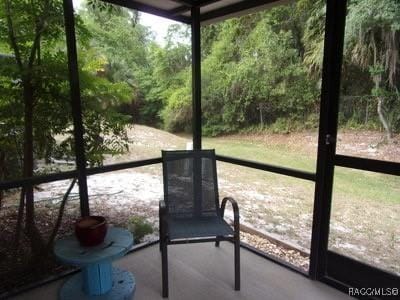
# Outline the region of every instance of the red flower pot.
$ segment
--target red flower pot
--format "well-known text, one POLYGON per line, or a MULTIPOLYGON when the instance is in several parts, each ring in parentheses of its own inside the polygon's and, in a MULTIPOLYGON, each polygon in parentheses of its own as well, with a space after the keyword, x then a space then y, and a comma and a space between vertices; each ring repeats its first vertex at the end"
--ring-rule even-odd
POLYGON ((101 216, 87 216, 89 217, 84 217, 76 221, 75 226, 75 233, 78 240, 82 246, 95 246, 100 244, 103 242, 107 232, 107 226, 106 219, 101 216))

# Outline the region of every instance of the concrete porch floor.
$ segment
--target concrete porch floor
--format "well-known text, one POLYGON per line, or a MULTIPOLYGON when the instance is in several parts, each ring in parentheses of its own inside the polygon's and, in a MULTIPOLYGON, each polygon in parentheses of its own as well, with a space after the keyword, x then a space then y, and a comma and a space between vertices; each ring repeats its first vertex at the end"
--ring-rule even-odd
MULTIPOLYGON (((324 284, 310 280, 277 264, 258 256, 245 249, 241 248, 241 272, 242 282, 241 291, 234 291, 233 244, 222 242, 220 248, 216 248, 213 243, 190 244, 184 245, 168 245, 169 265, 169 299, 196 300, 211 299, 226 300, 238 299, 265 300, 289 300, 293 299, 316 300, 322 299, 333 300, 352 299, 347 295, 324 284)), ((158 243, 128 255, 114 263, 114 266, 130 271, 134 274, 137 284, 134 300, 143 300, 162 299, 161 294, 161 260, 158 243)), ((57 299, 58 290, 66 278, 29 291, 11 298, 17 300, 36 300, 57 299)))

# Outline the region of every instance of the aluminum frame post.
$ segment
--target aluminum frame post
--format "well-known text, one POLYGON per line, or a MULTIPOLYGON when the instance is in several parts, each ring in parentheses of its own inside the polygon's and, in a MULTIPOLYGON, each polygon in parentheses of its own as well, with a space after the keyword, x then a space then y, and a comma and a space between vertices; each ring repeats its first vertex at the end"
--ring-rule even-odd
POLYGON ((79 192, 80 198, 80 207, 82 216, 88 216, 90 213, 89 207, 87 183, 85 150, 83 137, 84 133, 84 129, 82 115, 82 110, 79 79, 79 72, 77 58, 77 53, 75 29, 75 20, 72 0, 63 0, 64 16, 66 38, 68 62, 69 80, 70 86, 71 102, 74 131, 76 165, 78 173, 79 192))

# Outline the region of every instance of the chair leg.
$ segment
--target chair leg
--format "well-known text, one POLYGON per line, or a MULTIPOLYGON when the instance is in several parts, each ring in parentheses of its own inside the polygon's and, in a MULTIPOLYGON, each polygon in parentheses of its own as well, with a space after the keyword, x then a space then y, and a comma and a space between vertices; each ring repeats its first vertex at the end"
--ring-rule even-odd
POLYGON ((162 223, 162 217, 160 211, 159 213, 159 250, 162 251, 162 240, 164 235, 162 225, 163 221, 162 223))
POLYGON ((235 234, 234 249, 235 270, 235 290, 239 291, 240 289, 240 241, 239 234, 235 234))
POLYGON ((169 297, 168 296, 168 258, 167 247, 167 243, 164 236, 160 242, 161 246, 162 260, 162 296, 165 298, 169 297))
POLYGON ((163 237, 163 233, 161 223, 160 221, 159 226, 159 250, 162 251, 162 245, 163 237))
POLYGON ((220 243, 219 239, 219 235, 218 237, 217 235, 215 243, 215 247, 219 247, 220 243))

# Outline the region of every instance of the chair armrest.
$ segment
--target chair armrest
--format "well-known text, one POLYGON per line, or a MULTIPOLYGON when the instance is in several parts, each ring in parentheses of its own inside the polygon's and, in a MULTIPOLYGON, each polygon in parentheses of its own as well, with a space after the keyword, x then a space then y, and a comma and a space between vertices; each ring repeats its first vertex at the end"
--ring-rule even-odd
POLYGON ((160 226, 161 226, 165 225, 166 221, 167 211, 166 204, 164 200, 160 200, 159 203, 159 220, 160 226))
MULTIPOLYGON (((167 215, 167 211, 166 204, 164 200, 160 200, 159 203, 159 227, 160 241, 164 239, 165 238, 168 231, 167 215)), ((161 244, 160 242, 160 246, 161 248, 161 244)))
POLYGON ((237 203, 233 198, 229 197, 224 197, 221 203, 221 215, 223 218, 224 214, 227 200, 228 201, 231 203, 233 209, 234 217, 234 228, 235 232, 239 232, 240 228, 239 219, 239 208, 237 203))
POLYGON ((160 215, 165 215, 166 213, 166 205, 164 200, 160 200, 159 203, 159 209, 160 215))
MULTIPOLYGON (((159 221, 160 227, 162 226, 167 226, 167 221, 166 223, 167 215, 167 209, 166 204, 164 200, 160 200, 159 203, 159 221)), ((167 227, 163 227, 165 228, 167 227)))

